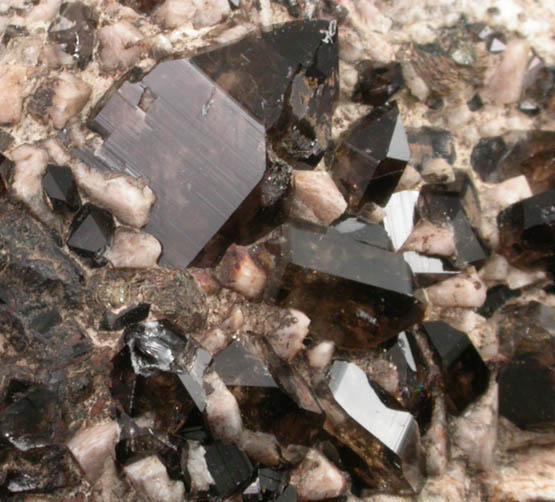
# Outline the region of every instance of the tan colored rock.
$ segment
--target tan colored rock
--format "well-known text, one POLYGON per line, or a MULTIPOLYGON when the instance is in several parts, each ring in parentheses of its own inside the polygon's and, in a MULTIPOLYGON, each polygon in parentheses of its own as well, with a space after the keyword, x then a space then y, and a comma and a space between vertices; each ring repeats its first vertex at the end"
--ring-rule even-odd
POLYGON ((293 172, 292 181, 293 191, 289 200, 289 212, 292 217, 296 218, 317 224, 327 226, 341 216, 347 207, 346 201, 328 173, 324 171, 308 171, 300 170, 293 172))
POLYGON ((335 348, 335 344, 331 341, 324 341, 319 343, 310 349, 307 353, 307 358, 310 366, 317 370, 322 371, 331 361, 335 348))
POLYGON ((237 443, 241 440, 243 429, 243 425, 240 410, 236 399, 215 372, 211 372, 205 376, 204 381, 206 392, 206 415, 214 437, 225 441, 237 443))
MULTIPOLYGON (((422 171, 422 177, 425 181, 433 183, 449 183, 455 181, 455 174, 452 166, 448 163, 446 159, 439 157, 434 157, 425 162, 422 171)), ((467 109, 466 104, 465 107, 467 109)))
POLYGON ((402 251, 413 251, 427 255, 448 257, 455 255, 455 240, 452 228, 439 227, 422 219, 414 228, 402 247, 402 251))
POLYGON ((216 25, 225 20, 231 11, 230 5, 228 0, 193 0, 196 10, 193 20, 193 26, 197 29, 216 25))
POLYGON ((248 454, 250 458, 267 466, 279 466, 281 459, 279 452, 279 445, 274 435, 261 432, 255 432, 248 430, 244 430, 239 445, 248 454))
POLYGON ((77 77, 68 72, 63 72, 58 77, 54 85, 54 93, 52 99, 52 104, 48 111, 49 115, 52 120, 54 127, 60 129, 64 127, 69 119, 81 111, 89 99, 92 90, 90 86, 77 77))
POLYGON ((297 495, 300 500, 305 500, 316 501, 335 498, 343 494, 347 487, 347 480, 344 474, 340 471, 323 455, 314 449, 310 449, 301 464, 292 471, 290 483, 296 487, 297 495))
POLYGON ((161 253, 162 249, 160 242, 153 236, 145 232, 139 232, 121 227, 116 230, 112 246, 106 252, 104 256, 117 268, 125 267, 134 268, 148 268, 156 264, 161 253))
POLYGON ((489 82, 486 95, 496 104, 507 104, 516 102, 520 97, 522 89, 523 78, 527 67, 529 56, 529 43, 525 40, 515 39, 508 43, 501 62, 489 82))
POLYGON ((165 2, 158 8, 154 14, 154 19, 165 27, 168 28, 176 28, 185 24, 191 21, 195 13, 195 7, 192 0, 165 0, 165 2))
POLYGON ((94 484, 103 472, 106 459, 115 456, 115 446, 119 438, 120 431, 119 426, 116 421, 108 421, 88 427, 79 430, 69 442, 67 446, 85 473, 88 481, 94 484))
POLYGON ((73 169, 79 188, 85 192, 92 202, 111 211, 114 216, 122 223, 136 228, 140 228, 147 224, 152 206, 155 201, 155 196, 144 180, 139 180, 123 174, 106 173, 91 169, 79 162, 73 169))
POLYGON ((482 306, 485 301, 487 291, 486 287, 478 276, 475 269, 472 267, 466 271, 422 290, 418 290, 416 293, 422 300, 433 305, 443 307, 465 307, 469 308, 482 306))
POLYGON ((180 502, 184 501, 185 489, 182 481, 172 481, 169 477, 165 466, 156 455, 152 455, 124 467, 124 471, 137 491, 149 502, 180 502))
POLYGON ((216 277, 223 286, 233 290, 249 298, 254 298, 260 295, 263 291, 265 287, 267 279, 266 272, 250 256, 247 248, 233 244, 229 247, 221 261, 216 269, 216 277))
POLYGON ((127 21, 123 20, 114 24, 105 26, 101 28, 97 31, 97 35, 100 42, 100 59, 101 65, 104 70, 126 69, 131 67, 140 58, 143 48, 140 43, 143 38, 143 34, 133 25, 127 21))
POLYGON ((304 348, 303 341, 307 335, 309 330, 310 320, 304 313, 295 309, 289 309, 289 315, 284 317, 280 320, 280 324, 275 331, 267 333, 266 337, 277 355, 286 360, 291 360, 304 348))
POLYGON ((26 71, 24 66, 16 64, 5 63, 0 65, 0 125, 15 125, 20 121, 24 95, 24 90, 23 85, 26 75, 26 71))

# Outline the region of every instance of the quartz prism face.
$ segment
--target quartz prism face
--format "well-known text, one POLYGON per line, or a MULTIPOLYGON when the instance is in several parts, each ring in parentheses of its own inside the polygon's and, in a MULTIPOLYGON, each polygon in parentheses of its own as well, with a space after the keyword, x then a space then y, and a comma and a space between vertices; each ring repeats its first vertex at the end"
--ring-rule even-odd
POLYGON ((102 255, 107 247, 111 244, 115 226, 111 213, 92 204, 86 203, 75 216, 71 226, 70 233, 67 243, 68 247, 74 252, 79 255, 93 260, 93 262, 101 263, 102 255))
POLYGON ((340 447, 338 452, 343 461, 352 464, 353 470, 367 487, 401 493, 409 493, 420 489, 423 477, 422 455, 418 425, 409 412, 389 408, 383 403, 369 382, 367 376, 357 365, 344 361, 335 361, 330 371, 329 381, 319 387, 319 396, 327 415, 325 430, 334 437, 340 447))
POLYGON ((254 468, 248 456, 241 450, 234 445, 230 445, 217 441, 207 446, 205 455, 206 465, 215 483, 215 489, 219 497, 225 498, 231 495, 249 482, 254 472, 254 468))
POLYGON ((499 389, 499 413, 523 429, 553 428, 555 424, 555 308, 533 301, 526 304, 507 305, 497 314, 498 328, 498 336, 500 343, 500 354, 504 357, 505 363, 501 368, 498 379, 499 389))
POLYGON ((280 246, 281 260, 284 266, 280 290, 276 299, 281 305, 301 310, 311 319, 310 334, 320 339, 332 339, 339 347, 366 349, 375 346, 396 335, 402 330, 418 322, 422 315, 421 305, 412 295, 412 277, 408 266, 402 257, 386 250, 351 239, 347 236, 322 234, 291 225, 283 225, 280 246))
POLYGON ((444 388, 448 409, 453 414, 461 414, 467 406, 483 393, 488 387, 489 371, 475 347, 465 333, 453 328, 443 321, 431 321, 422 323, 423 328, 440 364, 444 379, 444 388))
POLYGON ((335 161, 332 167, 332 175, 338 187, 344 195, 352 211, 360 208, 367 202, 374 202, 381 205, 385 205, 395 188, 410 157, 410 149, 396 102, 392 102, 376 108, 369 114, 353 124, 346 134, 335 155, 335 161))
POLYGON ((42 182, 44 191, 50 202, 54 210, 58 212, 69 212, 76 211, 80 205, 80 199, 75 181, 70 167, 50 164, 48 165, 42 182))
POLYGON ((236 398, 240 408, 244 424, 249 429, 273 434, 282 445, 297 444, 310 445, 321 428, 324 417, 316 399, 302 377, 279 358, 266 343, 243 339, 235 341, 215 357, 211 369, 215 370, 236 398))
POLYGON ((550 190, 513 204, 499 214, 497 220, 500 238, 499 250, 513 265, 523 267, 539 267, 547 265, 552 268, 555 260, 555 190, 550 190))
POLYGON ((92 122, 91 127, 106 137, 98 157, 88 157, 87 161, 100 168, 106 166, 111 170, 125 172, 133 176, 146 178, 157 197, 146 231, 155 236, 163 245, 162 264, 186 267, 233 213, 261 180, 266 166, 264 126, 188 59, 162 62, 138 83, 125 82, 108 101, 92 122), (155 99, 147 105, 141 98, 145 93, 155 99))

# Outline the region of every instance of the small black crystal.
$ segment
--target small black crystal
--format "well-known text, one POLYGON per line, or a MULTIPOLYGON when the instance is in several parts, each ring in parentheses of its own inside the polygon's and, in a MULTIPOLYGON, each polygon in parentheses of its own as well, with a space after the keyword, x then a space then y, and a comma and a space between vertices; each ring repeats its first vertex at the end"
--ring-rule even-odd
POLYGON ((223 498, 227 497, 246 485, 251 479, 254 473, 254 468, 248 456, 241 450, 234 445, 230 445, 217 441, 205 447, 206 452, 205 457, 208 469, 215 483, 215 489, 218 495, 223 498))
POLYGON ((75 216, 72 223, 67 244, 70 249, 77 254, 86 258, 90 258, 94 263, 98 264, 102 263, 102 255, 107 247, 111 244, 115 225, 111 213, 87 202, 75 216))
POLYGON ((54 211, 61 212, 72 212, 78 209, 81 203, 76 184, 71 168, 66 166, 61 166, 49 164, 42 181, 44 191, 50 202, 54 211))
POLYGON ((139 323, 148 317, 150 309, 150 305, 147 303, 141 303, 125 309, 122 311, 115 313, 106 311, 104 318, 101 322, 101 328, 110 331, 116 331, 124 328, 132 324, 139 323))
POLYGON ((521 289, 512 289, 505 285, 501 284, 501 285, 494 286, 488 289, 486 300, 482 306, 478 309, 478 313, 486 318, 490 317, 506 303, 511 299, 519 297, 521 294, 521 289))
POLYGON ((444 379, 444 388, 446 395, 447 406, 450 413, 459 414, 463 412, 468 405, 486 391, 488 385, 489 371, 478 352, 466 334, 441 321, 429 321, 421 324, 434 351, 439 360, 444 379))
POLYGON ((381 205, 385 205, 394 190, 410 157, 410 149, 396 102, 393 101, 373 109, 370 113, 353 124, 345 134, 335 154, 335 161, 332 167, 332 175, 338 187, 342 192, 352 210, 359 210, 366 202, 374 202, 381 205))
POLYGON ((483 102, 479 94, 477 92, 468 102, 467 100, 467 105, 470 111, 476 111, 480 109, 484 106, 483 102))
POLYGON ((365 60, 357 64, 358 80, 353 93, 352 101, 375 106, 383 105, 398 91, 404 86, 404 80, 402 74, 400 63, 383 64, 373 61, 365 60))

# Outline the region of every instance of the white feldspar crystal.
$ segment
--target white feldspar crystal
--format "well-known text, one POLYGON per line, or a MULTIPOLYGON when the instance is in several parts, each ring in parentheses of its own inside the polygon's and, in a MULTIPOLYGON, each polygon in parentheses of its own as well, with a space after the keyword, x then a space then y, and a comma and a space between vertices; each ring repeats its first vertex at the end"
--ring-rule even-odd
POLYGON ((402 247, 402 251, 412 251, 428 255, 433 255, 449 257, 455 254, 455 240, 452 228, 439 227, 422 219, 414 228, 402 247))
POLYGON ((240 410, 235 397, 227 388, 215 372, 211 372, 206 375, 204 379, 204 383, 206 391, 206 415, 212 431, 215 437, 224 441, 239 442, 241 437, 243 427, 240 410))
POLYGON ((132 66, 140 57, 143 50, 140 42, 143 38, 143 34, 132 24, 128 21, 122 20, 112 25, 108 25, 98 29, 97 33, 100 44, 100 60, 102 68, 106 70, 122 69, 126 69, 132 66))
POLYGON ((422 178, 419 172, 411 165, 407 165, 404 170, 398 183, 396 189, 397 192, 412 190, 413 189, 422 182, 422 178))
POLYGON ((525 40, 516 39, 509 42, 503 56, 502 60, 497 68, 490 81, 487 90, 487 95, 491 100, 497 104, 506 104, 516 102, 520 97, 522 88, 523 78, 525 74, 529 57, 529 43, 525 40))
POLYGON ((488 488, 488 502, 531 502, 555 500, 555 448, 551 445, 544 448, 532 447, 512 456, 508 465, 499 465, 496 470, 490 471, 485 483, 488 488))
POLYGON ((115 233, 113 242, 111 246, 104 255, 112 264, 116 268, 122 267, 137 268, 148 268, 155 265, 162 251, 161 244, 156 238, 149 234, 144 232, 130 230, 119 226, 115 233))
POLYGON ((417 292, 423 297, 423 300, 436 306, 445 307, 465 307, 469 308, 476 307, 480 307, 485 302, 487 290, 485 286, 478 276, 474 268, 472 266, 469 270, 424 289, 417 292))
POLYGON ((195 10, 192 0, 166 0, 156 11, 154 15, 155 20, 168 28, 176 28, 192 20, 195 10))
POLYGON ((280 325, 276 330, 266 334, 267 338, 277 355, 286 360, 290 360, 304 348, 303 341, 307 335, 309 330, 310 320, 304 313, 295 309, 289 309, 289 314, 280 320, 280 325))
POLYGON ((307 356, 309 364, 314 368, 321 371, 329 364, 333 355, 335 348, 335 344, 330 341, 324 341, 319 343, 313 347, 307 352, 307 356))
POLYGON ((342 215, 346 208, 347 204, 339 190, 328 173, 324 171, 301 171, 293 171, 292 182, 293 191, 289 201, 289 212, 292 217, 318 224, 327 226, 342 215))
POLYGON ((274 435, 261 432, 255 432, 245 429, 241 437, 240 443, 240 447, 247 453, 250 458, 267 466, 278 466, 281 459, 279 452, 279 445, 274 435))
POLYGON ((417 499, 418 502, 464 502, 468 501, 465 486, 466 477, 464 468, 461 464, 455 463, 451 463, 443 475, 433 478, 428 478, 420 494, 417 499))
POLYGON ((8 63, 4 63, 0 65, 0 125, 12 125, 16 124, 20 121, 24 95, 23 85, 25 80, 26 70, 24 66, 18 64, 8 63))
POLYGON ((187 468, 191 481, 191 490, 195 493, 209 490, 211 485, 216 484, 208 468, 205 457, 206 451, 202 445, 196 441, 188 441, 189 449, 188 447, 187 468))
POLYGON ((193 0, 193 5, 197 8, 193 20, 193 26, 197 29, 205 27, 213 26, 225 20, 231 11, 230 5, 228 0, 193 0))
POLYGON ((290 483, 296 487, 298 498, 301 500, 309 500, 316 501, 334 498, 343 494, 347 487, 347 481, 345 475, 340 471, 324 456, 314 449, 310 449, 301 464, 292 471, 290 483))
POLYGON ((267 279, 266 272, 250 256, 247 248, 233 244, 229 247, 216 270, 216 277, 222 285, 239 293, 248 298, 254 298, 260 295, 263 291, 265 287, 267 279))
POLYGON ((464 456, 474 466, 485 469, 489 468, 493 464, 497 430, 498 392, 497 383, 493 380, 489 386, 487 393, 474 403, 470 407, 464 414, 455 420, 452 442, 454 451, 452 457, 464 456))
POLYGON ((92 202, 111 211, 114 216, 122 223, 137 228, 143 227, 148 221, 151 209, 155 201, 155 195, 145 181, 135 179, 123 174, 103 173, 89 168, 81 163, 77 163, 73 170, 79 188, 84 191, 92 202))
POLYGON ((62 0, 43 0, 31 9, 25 18, 25 25, 30 29, 31 29, 41 24, 48 25, 51 20, 56 16, 62 3, 62 0))
POLYGON ((426 468, 429 475, 436 476, 441 476, 445 471, 447 464, 447 455, 448 451, 447 440, 447 430, 445 404, 443 399, 435 399, 432 414, 430 426, 423 439, 423 444, 426 450, 426 468))
POLYGON ((61 72, 54 85, 54 94, 52 100, 52 104, 48 111, 50 117, 54 126, 59 129, 64 127, 69 119, 81 111, 87 102, 91 94, 92 88, 80 79, 68 72, 61 72))
POLYGON ((119 425, 114 421, 108 421, 80 429, 67 445, 70 450, 83 470, 89 482, 94 483, 100 476, 104 469, 106 459, 113 457, 115 453, 114 449, 119 437, 120 432, 119 425))
POLYGON ((489 244, 493 248, 497 247, 499 238, 498 233, 497 220, 497 216, 502 210, 519 201, 532 196, 532 192, 525 176, 522 175, 517 177, 511 178, 488 189, 481 198, 480 202, 481 210, 481 221, 480 230, 483 237, 489 244))
POLYGON ((169 477, 166 468, 157 456, 153 455, 124 467, 124 471, 134 487, 148 502, 183 502, 185 493, 184 485, 182 481, 172 481, 169 477))

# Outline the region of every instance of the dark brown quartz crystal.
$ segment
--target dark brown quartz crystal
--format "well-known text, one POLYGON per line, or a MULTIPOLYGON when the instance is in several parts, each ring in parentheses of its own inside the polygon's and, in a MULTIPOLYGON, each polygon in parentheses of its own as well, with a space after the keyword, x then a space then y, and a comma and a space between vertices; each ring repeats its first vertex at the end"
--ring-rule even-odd
POLYGON ((442 321, 429 321, 421 324, 423 329, 439 362, 443 375, 447 406, 450 413, 459 414, 463 412, 469 404, 486 391, 488 385, 489 371, 478 352, 466 334, 454 328, 442 321))
POLYGON ((422 317, 422 307, 412 294, 412 277, 408 266, 402 257, 381 248, 352 239, 347 234, 317 233, 309 229, 287 224, 281 228, 280 235, 275 241, 267 243, 270 248, 275 242, 280 263, 276 272, 280 277, 280 287, 276 300, 280 305, 299 309, 311 318, 310 335, 318 339, 332 339, 338 346, 359 349, 365 349, 376 346, 417 322, 422 317))
POLYGON ((42 181, 44 192, 50 202, 53 209, 58 212, 69 212, 76 211, 79 207, 81 203, 76 184, 70 167, 66 166, 60 166, 49 163, 42 181))
POLYGON ((366 488, 375 491, 386 491, 398 493, 409 493, 420 490, 423 478, 423 461, 418 426, 411 414, 405 411, 390 408, 384 404, 368 380, 367 376, 357 365, 344 361, 335 361, 330 371, 329 380, 319 385, 318 396, 326 414, 324 428, 328 434, 334 438, 339 459, 351 468, 366 488))
POLYGON ((254 431, 261 431, 273 434, 283 446, 294 444, 310 445, 321 428, 324 418, 321 408, 304 379, 276 355, 268 344, 261 340, 242 339, 233 342, 215 357, 211 369, 215 370, 237 399, 245 426, 254 431))
POLYGON ((211 239, 209 255, 200 265, 211 265, 233 238, 256 240, 256 230, 273 217, 279 199, 284 195, 289 183, 290 162, 296 167, 312 169, 328 149, 331 133, 331 119, 338 93, 338 64, 336 22, 304 20, 275 26, 270 30, 251 33, 238 42, 188 59, 161 62, 138 82, 127 81, 106 96, 93 115, 89 126, 106 139, 97 156, 90 151, 76 152, 84 161, 101 169, 108 169, 147 178, 158 198, 146 230, 160 240, 164 250, 161 263, 186 267, 211 239), (234 215, 220 235, 214 235, 234 215), (150 98, 148 106, 142 96, 147 94, 150 98))
POLYGON ((386 204, 397 184, 410 157, 410 149, 396 102, 391 102, 375 108, 370 113, 353 124, 345 134, 335 154, 335 160, 332 167, 332 175, 338 187, 344 195, 352 211, 359 210, 366 202, 374 202, 382 205, 386 204))
POLYGON ((499 387, 499 413, 523 429, 553 428, 555 424, 555 309, 538 302, 533 301, 523 305, 507 305, 496 315, 500 345, 500 354, 505 357, 505 362, 501 368, 498 379, 499 387))
POLYGON ((550 190, 513 204, 499 214, 497 219, 500 239, 499 251, 515 266, 526 267, 540 267, 544 266, 553 267, 555 260, 555 190, 550 190))
POLYGON ((447 130, 434 128, 428 126, 420 128, 407 128, 407 136, 410 147, 411 155, 410 163, 418 170, 422 169, 424 164, 429 160, 437 157, 445 159, 449 164, 453 164, 456 158, 456 151, 451 133, 447 130))

